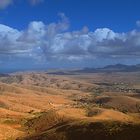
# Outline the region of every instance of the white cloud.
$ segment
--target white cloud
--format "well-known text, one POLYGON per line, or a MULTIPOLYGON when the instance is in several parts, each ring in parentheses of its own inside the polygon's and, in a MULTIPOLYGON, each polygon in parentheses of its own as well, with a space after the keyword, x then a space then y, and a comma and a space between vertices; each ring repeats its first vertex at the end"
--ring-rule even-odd
POLYGON ((140 26, 140 20, 138 20, 137 22, 136 20, 136 24, 139 28, 140 26))
POLYGON ((0 9, 4 9, 11 4, 12 4, 13 0, 0 0, 0 9))
POLYGON ((97 41, 101 42, 106 39, 109 40, 114 40, 114 38, 118 35, 111 30, 107 28, 99 28, 101 29, 96 29, 94 33, 94 37, 95 37, 97 41))
MULTIPOLYGON (((0 9, 4 9, 8 7, 10 5, 20 0, 0 0, 0 9)), ((28 1, 32 6, 33 4, 33 6, 41 3, 45 1, 43 0, 23 0, 23 2, 28 1)))
POLYGON ((4 58, 5 62, 9 57, 11 61, 12 59, 16 62, 16 58, 25 59, 30 58, 29 61, 34 59, 40 62, 46 62, 55 60, 59 61, 81 61, 89 59, 98 59, 102 58, 109 59, 130 58, 140 58, 140 32, 136 30, 132 30, 131 32, 127 33, 117 33, 107 28, 101 28, 94 31, 89 31, 88 27, 84 27, 78 31, 70 31, 72 32, 67 31, 69 26, 69 22, 67 18, 66 18, 64 14, 60 14, 61 20, 57 23, 51 23, 47 25, 40 21, 34 21, 30 23, 27 29, 20 31, 4 25, 0 25, 0 58, 4 58))
POLYGON ((32 5, 36 5, 43 2, 45 0, 28 0, 31 4, 32 5))

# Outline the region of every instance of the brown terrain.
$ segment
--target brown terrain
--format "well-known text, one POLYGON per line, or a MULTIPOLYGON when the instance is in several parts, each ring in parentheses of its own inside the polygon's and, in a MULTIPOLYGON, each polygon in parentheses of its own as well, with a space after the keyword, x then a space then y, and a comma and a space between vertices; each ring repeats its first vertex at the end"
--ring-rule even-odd
POLYGON ((25 73, 15 73, 7 75, 1 75, 0 78, 0 140, 104 140, 140 140, 140 72, 129 72, 95 73, 77 73, 60 75, 62 74, 49 74, 45 72, 27 72, 25 73))

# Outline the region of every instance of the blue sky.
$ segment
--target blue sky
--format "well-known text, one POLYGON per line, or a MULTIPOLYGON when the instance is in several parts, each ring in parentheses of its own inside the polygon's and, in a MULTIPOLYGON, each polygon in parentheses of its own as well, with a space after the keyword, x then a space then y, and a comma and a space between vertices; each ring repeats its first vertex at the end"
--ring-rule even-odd
POLYGON ((140 19, 140 12, 139 8, 140 2, 139 0, 45 0, 41 3, 35 6, 32 6, 28 4, 27 0, 15 0, 14 4, 12 4, 7 8, 3 10, 0 11, 0 22, 9 26, 11 26, 18 29, 22 29, 26 28, 29 23, 30 22, 35 20, 42 21, 45 23, 49 23, 54 22, 58 20, 57 14, 60 12, 66 13, 67 18, 68 16, 71 22, 71 28, 72 30, 76 30, 81 29, 84 25, 88 26, 91 30, 93 30, 97 28, 106 27, 118 32, 126 32, 131 30, 135 28, 135 22, 140 19))
POLYGON ((131 64, 140 63, 140 8, 139 10, 140 0, 1 0, 0 3, 0 71, 4 70, 9 71, 15 69, 34 69, 61 68, 95 67, 118 63, 131 64))

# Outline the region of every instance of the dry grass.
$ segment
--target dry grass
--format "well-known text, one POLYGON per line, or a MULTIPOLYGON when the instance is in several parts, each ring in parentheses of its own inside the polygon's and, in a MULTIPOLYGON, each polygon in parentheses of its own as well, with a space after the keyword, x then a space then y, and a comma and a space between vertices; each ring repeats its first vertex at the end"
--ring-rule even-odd
MULTIPOLYGON (((20 73, 18 74, 14 74, 8 77, 4 77, 0 78, 0 80, 5 83, 0 83, 0 140, 9 139, 15 139, 19 137, 25 136, 24 140, 29 139, 34 140, 38 138, 40 140, 44 138, 46 140, 58 140, 62 139, 67 140, 71 140, 79 139, 81 133, 83 140, 85 140, 86 136, 89 136, 89 140, 94 137, 98 140, 110 134, 110 130, 115 132, 115 136, 119 135, 114 123, 117 121, 117 128, 122 129, 125 127, 124 132, 125 133, 129 132, 131 127, 129 126, 130 121, 133 129, 133 124, 138 126, 134 127, 134 132, 137 127, 140 131, 139 124, 140 120, 139 115, 135 115, 135 113, 139 114, 139 110, 140 98, 135 95, 139 95, 132 92, 131 96, 130 93, 112 92, 108 92, 104 91, 106 87, 104 85, 102 93, 98 93, 102 87, 98 84, 94 84, 94 82, 107 82, 111 77, 115 78, 120 74, 110 75, 108 80, 105 74, 85 75, 79 75, 59 76, 49 75, 45 73, 20 73), (105 128, 107 124, 109 128, 105 128), (100 138, 98 136, 103 133, 100 138), (99 130, 101 127, 102 131, 99 130)), ((125 73, 123 78, 121 73, 121 76, 117 78, 110 81, 110 82, 128 80, 131 76, 127 78, 125 73)), ((119 131, 122 133, 122 138, 123 138, 123 131, 119 131)), ((107 140, 113 139, 111 134, 111 138, 107 140)), ((129 139, 121 139, 124 140, 129 140, 129 139)), ((138 140, 137 138, 132 140, 138 140)), ((137 85, 138 88, 138 82, 137 85)))

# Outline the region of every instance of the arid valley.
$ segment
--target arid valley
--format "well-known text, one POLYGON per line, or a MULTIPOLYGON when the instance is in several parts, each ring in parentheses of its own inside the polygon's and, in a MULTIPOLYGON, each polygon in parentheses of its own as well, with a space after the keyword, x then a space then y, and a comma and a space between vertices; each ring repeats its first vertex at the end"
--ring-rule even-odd
POLYGON ((61 72, 18 72, 20 73, 5 74, 1 74, 0 79, 0 140, 103 140, 139 140, 140 134, 140 72, 116 72, 84 73, 72 72, 73 74, 61 72))

